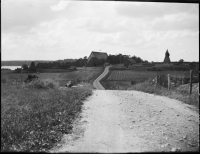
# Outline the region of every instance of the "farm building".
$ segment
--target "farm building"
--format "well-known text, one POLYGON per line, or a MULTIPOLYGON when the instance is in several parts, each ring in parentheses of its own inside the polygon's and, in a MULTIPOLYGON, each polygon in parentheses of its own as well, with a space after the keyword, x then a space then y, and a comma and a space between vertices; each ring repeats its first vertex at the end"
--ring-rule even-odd
POLYGON ((100 63, 102 63, 104 60, 104 64, 108 56, 107 53, 102 52, 98 52, 92 51, 88 59, 87 63, 91 65, 96 66, 100 63))
POLYGON ((171 62, 169 57, 170 55, 168 51, 168 48, 165 54, 165 57, 163 62, 166 63, 170 63, 171 62))
POLYGON ((124 63, 123 61, 125 67, 129 67, 131 65, 136 64, 136 61, 130 58, 126 59, 124 59, 124 63))

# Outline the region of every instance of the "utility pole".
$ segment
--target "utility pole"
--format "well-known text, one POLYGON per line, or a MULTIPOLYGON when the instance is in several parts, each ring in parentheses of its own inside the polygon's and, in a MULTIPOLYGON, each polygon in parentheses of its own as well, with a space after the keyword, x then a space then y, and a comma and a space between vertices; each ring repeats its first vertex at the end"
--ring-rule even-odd
POLYGON ((85 61, 85 83, 86 81, 86 69, 87 57, 86 56, 84 57, 85 61))
POLYGON ((23 64, 22 62, 21 69, 21 84, 22 82, 22 72, 23 64))

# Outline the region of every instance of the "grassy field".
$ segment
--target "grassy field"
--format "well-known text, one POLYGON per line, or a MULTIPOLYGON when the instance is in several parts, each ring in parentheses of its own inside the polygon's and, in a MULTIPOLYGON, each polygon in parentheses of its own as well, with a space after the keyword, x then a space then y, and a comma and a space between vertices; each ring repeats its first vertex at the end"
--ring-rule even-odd
MULTIPOLYGON (((65 86, 66 84, 69 80, 73 80, 78 79, 82 81, 85 81, 85 68, 83 67, 84 68, 79 68, 75 71, 70 71, 55 73, 42 73, 38 74, 34 73, 22 73, 22 81, 23 81, 27 78, 28 74, 33 74, 39 77, 40 80, 47 80, 49 79, 58 82, 60 86, 65 86)), ((101 67, 87 67, 86 70, 86 81, 91 82, 92 82, 95 77, 98 76, 99 73, 101 73, 103 68, 101 67)), ((21 80, 21 74, 19 73, 13 73, 9 71, 1 71, 3 77, 8 79, 14 83, 20 82, 21 80)))
MULTIPOLYGON (((65 82, 79 77, 80 80, 84 80, 84 69, 80 68, 78 70, 73 72, 51 73, 44 73, 36 74, 39 78, 39 80, 36 80, 31 83, 25 84, 20 83, 21 78, 21 74, 16 74, 9 71, 2 71, 1 78, 1 147, 1 151, 17 151, 36 152, 47 151, 54 146, 60 141, 62 136, 67 133, 71 133, 72 127, 72 123, 74 119, 78 114, 81 110, 82 103, 88 96, 92 94, 92 86, 88 83, 82 83, 84 87, 70 88, 59 88, 67 83, 65 82)), ((102 72, 102 68, 87 68, 87 80, 93 80, 98 74, 102 72)), ((21 79, 25 80, 27 78, 27 74, 23 74, 21 79)))

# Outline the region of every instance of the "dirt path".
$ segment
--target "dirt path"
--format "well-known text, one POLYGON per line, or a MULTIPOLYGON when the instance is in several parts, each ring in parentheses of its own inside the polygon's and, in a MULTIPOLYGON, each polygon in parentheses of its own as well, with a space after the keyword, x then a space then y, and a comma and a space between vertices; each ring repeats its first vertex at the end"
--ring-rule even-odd
POLYGON ((109 72, 109 67, 111 66, 107 66, 104 71, 93 83, 93 87, 100 90, 105 90, 105 88, 101 85, 99 81, 109 72))
POLYGON ((135 152, 158 151, 174 151, 178 150, 183 151, 199 151, 199 114, 191 109, 194 107, 169 98, 135 91, 101 90, 94 90, 94 94, 85 101, 83 107, 83 111, 74 123, 73 134, 65 135, 59 147, 54 148, 51 152, 135 152))

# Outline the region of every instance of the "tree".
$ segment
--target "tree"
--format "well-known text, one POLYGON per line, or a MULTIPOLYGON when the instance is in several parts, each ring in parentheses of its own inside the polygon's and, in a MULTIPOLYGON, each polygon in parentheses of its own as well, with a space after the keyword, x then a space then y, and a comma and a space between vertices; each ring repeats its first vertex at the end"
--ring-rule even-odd
POLYGON ((34 62, 31 62, 31 66, 29 68, 30 71, 35 72, 36 71, 36 67, 34 62))
POLYGON ((28 65, 27 64, 23 64, 22 66, 23 70, 28 70, 28 65))
POLYGON ((31 66, 29 67, 34 68, 35 68, 35 63, 33 62, 31 62, 31 66))
POLYGON ((179 63, 183 63, 184 61, 185 60, 181 59, 180 58, 179 63))

